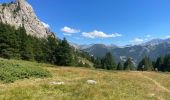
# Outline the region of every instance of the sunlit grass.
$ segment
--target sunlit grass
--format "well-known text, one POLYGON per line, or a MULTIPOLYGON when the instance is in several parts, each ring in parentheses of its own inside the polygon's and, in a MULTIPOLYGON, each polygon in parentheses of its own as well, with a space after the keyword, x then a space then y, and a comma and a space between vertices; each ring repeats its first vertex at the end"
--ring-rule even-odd
POLYGON ((38 65, 43 67, 48 70, 52 73, 53 77, 49 78, 41 79, 32 78, 32 79, 19 80, 14 83, 10 84, 0 84, 0 100, 55 100, 168 100, 170 97, 170 93, 167 92, 158 87, 151 81, 143 77, 143 75, 145 75, 155 80, 165 87, 169 89, 170 84, 168 84, 169 80, 170 74, 166 73, 142 72, 125 72, 109 71, 89 69, 85 68, 67 67, 59 67, 46 64, 38 64, 38 65), (87 84, 87 80, 93 80, 97 81, 97 84, 87 84), (62 82, 66 83, 62 85, 58 85, 50 84, 50 82, 62 82))

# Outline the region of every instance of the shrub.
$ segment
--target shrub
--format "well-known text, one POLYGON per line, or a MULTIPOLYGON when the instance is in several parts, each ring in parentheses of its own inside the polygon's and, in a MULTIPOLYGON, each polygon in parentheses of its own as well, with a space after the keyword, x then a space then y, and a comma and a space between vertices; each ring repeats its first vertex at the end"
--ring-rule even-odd
POLYGON ((38 78, 42 78, 49 77, 52 75, 49 73, 50 72, 40 67, 30 63, 31 64, 26 64, 29 62, 25 63, 19 63, 19 60, 18 62, 13 60, 0 60, 0 81, 4 82, 5 83, 10 83, 20 79, 31 78, 31 77, 38 78), (12 62, 13 61, 15 62, 12 62))

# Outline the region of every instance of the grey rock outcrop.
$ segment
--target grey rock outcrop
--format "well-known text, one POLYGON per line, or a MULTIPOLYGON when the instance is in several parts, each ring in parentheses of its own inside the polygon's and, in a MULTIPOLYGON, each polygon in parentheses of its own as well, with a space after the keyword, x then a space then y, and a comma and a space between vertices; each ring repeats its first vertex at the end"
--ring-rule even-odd
POLYGON ((16 0, 16 2, 13 2, 6 4, 5 3, 0 5, 0 22, 2 22, 6 24, 11 24, 9 25, 15 26, 16 29, 23 26, 25 27, 27 34, 38 37, 39 38, 47 37, 47 36, 52 33, 48 31, 50 30, 44 25, 43 26, 43 22, 40 21, 34 12, 34 11, 31 5, 25 0, 16 0))

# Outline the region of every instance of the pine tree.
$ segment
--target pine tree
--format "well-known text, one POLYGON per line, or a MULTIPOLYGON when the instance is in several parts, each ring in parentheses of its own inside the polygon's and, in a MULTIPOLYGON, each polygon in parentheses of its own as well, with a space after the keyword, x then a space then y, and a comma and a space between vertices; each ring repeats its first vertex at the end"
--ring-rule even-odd
POLYGON ((48 36, 46 46, 46 50, 45 50, 47 55, 46 56, 47 62, 54 64, 58 64, 55 62, 57 62, 56 55, 56 51, 58 47, 57 41, 54 37, 50 36, 48 36))
POLYGON ((152 61, 149 59, 150 58, 145 56, 141 61, 139 64, 137 69, 140 70, 142 70, 142 67, 144 67, 144 71, 152 71, 153 69, 152 61))
POLYGON ((164 58, 160 57, 156 60, 155 66, 154 64, 154 68, 156 68, 160 71, 163 71, 162 67, 163 65, 163 59, 164 58))
POLYGON ((0 56, 6 58, 19 58, 19 43, 17 39, 17 33, 14 27, 11 26, 6 24, 0 23, 0 56))
POLYGON ((33 43, 33 39, 32 41, 31 37, 27 37, 27 39, 25 41, 25 45, 23 49, 23 53, 22 56, 23 58, 21 59, 26 60, 30 60, 30 61, 34 60, 34 56, 33 43))
POLYGON ((21 59, 26 60, 34 60, 33 44, 33 39, 34 41, 33 37, 26 34, 26 31, 24 27, 20 27, 17 32, 18 32, 19 40, 18 38, 20 45, 19 43, 20 47, 19 51, 20 50, 21 59))
POLYGON ((119 62, 117 66, 117 70, 123 70, 123 66, 121 62, 119 62))
POLYGON ((43 39, 40 39, 34 38, 33 44, 34 56, 35 60, 39 62, 46 62, 45 58, 46 56, 44 50, 44 45, 45 47, 44 43, 47 42, 43 39))
POLYGON ((96 58, 94 62, 94 67, 97 68, 102 69, 101 59, 100 58, 96 58))
POLYGON ((111 70, 115 70, 116 68, 116 64, 111 53, 109 52, 110 53, 106 53, 105 57, 103 58, 102 63, 103 69, 111 70))
MULTIPOLYGON (((95 62, 96 65, 95 66, 99 68, 103 67, 102 66, 101 63, 101 59, 95 60, 94 57, 93 57, 87 53, 82 52, 84 51, 78 52, 73 48, 71 47, 65 38, 62 40, 56 39, 55 37, 51 36, 45 39, 41 39, 33 36, 27 35, 26 31, 24 27, 24 26, 17 29, 16 28, 6 24, 0 23, 0 57, 2 57, 10 59, 10 58, 28 60, 49 63, 59 65, 65 65, 67 66, 76 65, 80 64, 78 59, 82 57, 83 58, 90 61, 95 62)), ((108 57, 111 58, 110 62, 106 56, 107 59, 105 61, 107 65, 107 69, 111 69, 114 67, 111 65, 114 65, 111 56, 110 57, 108 57), (109 65, 108 67, 109 63, 111 63, 110 66, 109 65)), ((88 63, 84 62, 86 63, 83 62, 83 66, 89 66, 88 63)))
POLYGON ((135 68, 134 63, 133 63, 131 58, 129 58, 124 64, 124 70, 135 70, 135 68))
POLYGON ((56 64, 58 64, 64 66, 69 66, 73 65, 73 57, 72 53, 73 55, 72 51, 73 52, 66 39, 64 38, 61 42, 60 44, 59 42, 59 46, 57 50, 56 48, 56 55, 55 53, 56 59, 56 64))
POLYGON ((170 53, 168 56, 167 54, 164 58, 164 62, 162 67, 162 71, 165 71, 163 72, 168 71, 170 72, 170 53))

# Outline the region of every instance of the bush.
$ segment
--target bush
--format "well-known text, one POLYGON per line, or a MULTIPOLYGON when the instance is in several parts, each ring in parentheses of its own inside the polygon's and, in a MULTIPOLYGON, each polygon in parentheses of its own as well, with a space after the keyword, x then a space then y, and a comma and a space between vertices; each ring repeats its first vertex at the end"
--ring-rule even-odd
POLYGON ((10 83, 20 79, 31 78, 31 77, 38 78, 42 78, 49 77, 52 75, 46 70, 45 70, 42 68, 38 66, 34 65, 30 63, 31 64, 26 64, 29 62, 25 63, 21 63, 18 61, 19 62, 12 60, 2 60, 1 58, 0 63, 0 81, 4 82, 5 83, 10 83), (12 62, 13 61, 15 62, 12 62))

